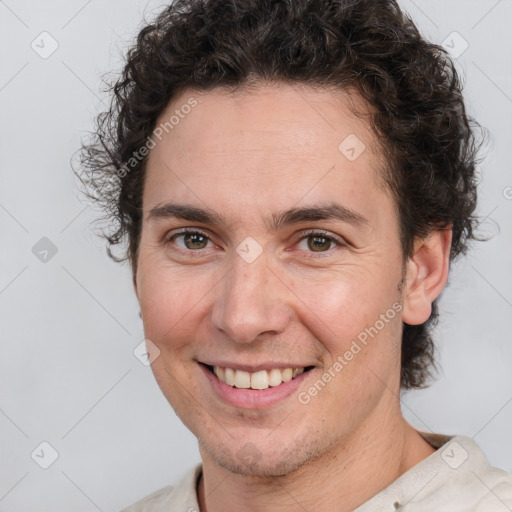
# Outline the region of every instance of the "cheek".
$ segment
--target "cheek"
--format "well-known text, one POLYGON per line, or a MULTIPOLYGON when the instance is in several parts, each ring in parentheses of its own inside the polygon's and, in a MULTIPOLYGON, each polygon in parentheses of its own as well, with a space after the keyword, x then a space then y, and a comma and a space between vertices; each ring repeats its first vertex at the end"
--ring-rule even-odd
POLYGON ((146 337, 152 340, 156 343, 171 340, 178 344, 180 339, 190 339, 190 337, 197 328, 194 318, 201 307, 201 301, 207 299, 208 290, 212 288, 213 283, 209 285, 210 280, 204 279, 199 275, 191 278, 190 272, 185 272, 163 265, 148 268, 141 267, 138 288, 139 300, 142 313, 146 337))
POLYGON ((300 300, 298 308, 301 323, 305 325, 319 343, 318 349, 327 354, 323 363, 329 367, 341 357, 344 365, 343 370, 346 375, 362 371, 368 373, 368 367, 377 370, 382 366, 395 365, 396 351, 400 344, 401 319, 398 311, 401 307, 395 281, 385 279, 381 282, 367 277, 353 275, 349 277, 337 275, 319 282, 308 281, 296 289, 300 300))
POLYGON ((328 336, 319 336, 320 340, 339 335, 344 339, 357 333, 361 326, 365 326, 374 319, 381 306, 376 300, 378 292, 375 281, 369 282, 361 276, 344 272, 303 280, 299 283, 295 282, 294 291, 299 299, 298 304, 304 318, 308 318, 307 325, 317 325, 319 330, 328 336))

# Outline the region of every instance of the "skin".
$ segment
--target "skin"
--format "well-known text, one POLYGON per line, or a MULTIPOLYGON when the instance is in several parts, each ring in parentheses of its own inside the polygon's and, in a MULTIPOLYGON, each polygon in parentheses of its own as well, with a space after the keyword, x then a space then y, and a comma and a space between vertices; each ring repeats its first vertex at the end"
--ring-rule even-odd
POLYGON ((197 489, 201 512, 235 510, 279 512, 297 510, 349 511, 362 504, 435 450, 403 418, 400 408, 400 347, 402 323, 422 323, 429 317, 433 300, 440 294, 447 280, 451 230, 436 231, 424 240, 416 240, 413 256, 404 262, 399 237, 396 204, 379 176, 383 161, 367 119, 352 115, 350 104, 363 111, 368 108, 357 94, 283 85, 264 85, 231 93, 221 88, 206 92, 186 91, 172 100, 158 120, 164 122, 193 95, 199 104, 152 149, 148 158, 143 199, 144 218, 134 282, 143 318, 145 334, 161 351, 151 366, 157 382, 176 413, 198 439, 204 470, 197 489), (307 374, 297 391, 272 407, 256 409, 231 407, 213 392, 198 362, 219 359, 231 361, 286 361, 316 366, 307 374), (316 206, 336 202, 368 219, 361 225, 333 219, 306 221, 272 230, 265 221, 271 214, 294 207, 316 206), (298 400, 299 393, 306 391, 348 350, 358 335, 394 306, 400 305, 400 310, 328 384, 305 405, 298 400), (151 218, 149 211, 170 201, 213 210, 224 220, 210 224, 173 218, 151 218), (351 133, 365 144, 366 150, 353 162, 346 158, 337 147, 351 133), (235 249, 249 235, 262 247, 262 254, 250 264, 235 249), (180 227, 197 228, 210 238, 196 246, 182 236, 170 239, 180 227), (321 251, 316 251, 306 230, 325 230, 334 238, 339 237, 344 245, 320 239, 321 251), (242 456, 249 448, 254 455, 250 463, 242 456))

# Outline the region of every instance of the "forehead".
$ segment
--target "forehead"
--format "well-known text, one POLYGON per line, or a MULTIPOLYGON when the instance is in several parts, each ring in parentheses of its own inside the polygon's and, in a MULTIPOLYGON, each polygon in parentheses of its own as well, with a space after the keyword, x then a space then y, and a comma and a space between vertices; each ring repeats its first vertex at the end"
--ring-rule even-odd
POLYGON ((369 108, 360 96, 352 91, 315 90, 306 86, 273 85, 239 90, 233 93, 220 88, 209 91, 186 90, 172 100, 156 121, 156 129, 160 128, 155 147, 151 151, 147 161, 144 200, 144 210, 176 198, 198 205, 245 210, 249 207, 268 214, 269 205, 284 208, 296 203, 333 202, 340 198, 356 207, 357 203, 367 202, 368 196, 388 196, 380 176, 384 161, 368 120, 369 108))

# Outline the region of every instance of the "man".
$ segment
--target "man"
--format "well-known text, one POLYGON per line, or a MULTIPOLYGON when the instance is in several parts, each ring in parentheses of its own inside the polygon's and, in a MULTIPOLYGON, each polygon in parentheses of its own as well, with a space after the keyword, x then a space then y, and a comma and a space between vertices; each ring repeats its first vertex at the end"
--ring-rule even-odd
POLYGON ((99 118, 97 138, 83 149, 84 181, 117 222, 117 230, 106 234, 112 246, 126 240, 152 368, 157 382, 177 414, 198 439, 202 463, 185 474, 181 482, 153 493, 125 511, 377 511, 512 511, 512 476, 490 466, 473 439, 420 432, 407 423, 400 412, 400 390, 425 386, 434 362, 431 328, 437 316, 436 301, 447 281, 450 261, 465 251, 474 231, 476 145, 454 66, 442 49, 425 41, 394 1, 245 0, 215 1, 178 0, 164 10, 155 22, 143 28, 115 87, 112 110, 99 118))

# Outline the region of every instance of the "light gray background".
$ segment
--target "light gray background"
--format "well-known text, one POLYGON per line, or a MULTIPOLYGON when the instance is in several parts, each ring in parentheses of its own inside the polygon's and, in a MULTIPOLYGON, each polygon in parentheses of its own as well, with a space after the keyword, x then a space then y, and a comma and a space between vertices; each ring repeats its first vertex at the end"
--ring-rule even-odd
MULTIPOLYGON (((119 66, 119 57, 138 30, 144 13, 151 18, 162 1, 7 0, 0 2, 0 172, 0 221, 2 237, 0 292, 2 338, 0 416, 2 451, 0 481, 0 511, 115 511, 180 477, 184 470, 199 461, 195 439, 182 425, 155 384, 151 371, 135 358, 132 351, 144 338, 128 267, 114 264, 106 256, 103 242, 90 231, 94 214, 79 199, 69 161, 96 113, 104 108, 100 75, 119 66), (51 444, 58 453, 58 459, 45 471, 30 456, 43 440, 51 444), (60 47, 45 60, 30 47, 33 40, 42 47, 40 32, 47 31, 60 47), (42 237, 49 237, 58 252, 43 263, 31 250, 42 237)), ((468 258, 453 267, 450 285, 441 299, 441 322, 437 334, 442 372, 429 390, 407 394, 402 400, 404 415, 419 429, 472 436, 494 464, 512 473, 512 290, 512 176, 510 170, 512 99, 512 0, 405 1, 401 2, 428 38, 439 44, 455 31, 470 45, 456 61, 467 82, 465 90, 470 113, 490 130, 491 140, 482 170, 479 213, 486 218, 480 230, 494 238, 476 246, 468 258)), ((49 456, 49 449, 36 450, 38 463, 49 456)), ((456 50, 461 48, 462 39, 451 36, 456 50)), ((44 40, 47 51, 52 41, 44 40)))

